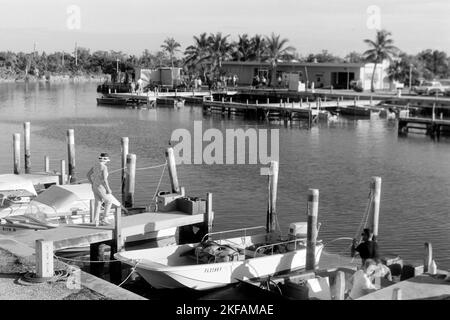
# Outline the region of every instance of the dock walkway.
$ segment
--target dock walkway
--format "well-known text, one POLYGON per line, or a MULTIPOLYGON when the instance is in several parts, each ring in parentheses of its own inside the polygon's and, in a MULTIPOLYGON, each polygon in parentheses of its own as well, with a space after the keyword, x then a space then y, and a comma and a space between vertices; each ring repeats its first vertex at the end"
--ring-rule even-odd
MULTIPOLYGON (((35 230, 26 230, 15 233, 11 232, 1 235, 0 238, 12 239, 23 245, 33 248, 35 247, 36 240, 52 241, 54 250, 58 250, 75 247, 89 246, 90 244, 114 240, 114 226, 97 227, 89 225, 75 225, 63 225, 53 229, 33 231, 35 230)), ((200 223, 204 221, 204 214, 190 215, 176 211, 172 212, 142 213, 121 217, 121 233, 124 240, 139 235, 145 236, 147 234, 161 230, 171 228, 200 223)))
POLYGON ((401 289, 401 299, 403 300, 426 299, 433 300, 437 299, 450 300, 450 282, 444 280, 446 275, 446 272, 441 272, 435 275, 424 274, 402 281, 359 298, 358 300, 391 300, 395 289, 401 289))

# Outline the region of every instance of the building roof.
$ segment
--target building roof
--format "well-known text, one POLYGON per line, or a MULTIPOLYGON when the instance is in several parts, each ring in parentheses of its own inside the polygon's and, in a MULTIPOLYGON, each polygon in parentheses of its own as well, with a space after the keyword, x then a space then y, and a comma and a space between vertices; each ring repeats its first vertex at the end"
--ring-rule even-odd
MULTIPOLYGON (((280 66, 301 67, 348 67, 359 68, 363 67, 366 63, 328 63, 330 62, 324 63, 302 62, 280 62, 276 65, 280 66)), ((253 66, 270 66, 270 63, 265 62, 251 61, 227 61, 222 63, 222 65, 241 65, 246 66, 244 65, 253 66)))

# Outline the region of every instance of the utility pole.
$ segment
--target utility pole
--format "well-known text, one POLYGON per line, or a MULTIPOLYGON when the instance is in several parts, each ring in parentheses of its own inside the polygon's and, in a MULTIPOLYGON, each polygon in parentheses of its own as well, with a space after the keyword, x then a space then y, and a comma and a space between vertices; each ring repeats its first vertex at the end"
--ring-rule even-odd
POLYGON ((412 85, 412 69, 413 65, 411 64, 408 66, 410 67, 409 70, 409 93, 411 93, 412 85))
POLYGON ((116 82, 119 82, 119 58, 116 58, 116 71, 117 77, 116 82))
POLYGON ((77 42, 75 42, 75 63, 76 67, 78 65, 77 62, 78 60, 77 57, 78 59, 77 54, 77 42))

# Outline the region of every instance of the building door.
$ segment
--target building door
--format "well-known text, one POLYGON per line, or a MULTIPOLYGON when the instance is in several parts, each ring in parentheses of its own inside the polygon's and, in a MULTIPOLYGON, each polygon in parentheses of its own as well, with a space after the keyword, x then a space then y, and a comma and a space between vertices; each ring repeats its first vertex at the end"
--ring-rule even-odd
POLYGON ((350 89, 350 82, 355 79, 355 73, 353 72, 332 72, 331 75, 331 83, 334 89, 350 89))

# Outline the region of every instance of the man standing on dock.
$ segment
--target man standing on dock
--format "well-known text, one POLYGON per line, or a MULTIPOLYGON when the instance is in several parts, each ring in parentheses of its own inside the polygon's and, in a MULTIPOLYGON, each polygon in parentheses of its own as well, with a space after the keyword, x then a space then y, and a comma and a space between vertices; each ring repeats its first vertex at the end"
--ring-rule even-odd
POLYGON ((363 242, 358 245, 357 240, 353 238, 353 243, 351 249, 351 256, 354 257, 356 252, 358 252, 362 260, 363 266, 367 259, 376 259, 379 257, 378 250, 378 245, 374 238, 373 232, 370 231, 370 229, 366 228, 361 235, 363 242))
POLYGON ((99 157, 99 162, 92 167, 87 174, 87 178, 91 184, 95 199, 95 203, 94 214, 96 226, 103 225, 108 225, 106 218, 107 213, 109 212, 113 203, 112 198, 112 193, 108 181, 108 169, 106 163, 110 161, 108 153, 101 153, 99 157), (104 215, 100 216, 101 207, 104 202, 104 209, 103 214, 104 215))

